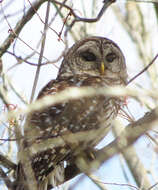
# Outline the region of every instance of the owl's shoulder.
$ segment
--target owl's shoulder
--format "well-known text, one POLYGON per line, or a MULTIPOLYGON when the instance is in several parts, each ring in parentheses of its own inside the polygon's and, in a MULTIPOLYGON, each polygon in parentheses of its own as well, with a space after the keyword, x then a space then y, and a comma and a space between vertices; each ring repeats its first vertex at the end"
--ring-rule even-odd
POLYGON ((94 84, 98 84, 102 82, 101 78, 99 77, 84 75, 79 76, 75 75, 77 76, 72 76, 65 78, 58 78, 54 80, 51 80, 47 85, 43 87, 41 91, 40 91, 38 96, 37 99, 39 99, 43 97, 48 95, 52 95, 57 93, 61 91, 67 89, 65 88, 72 87, 89 86, 93 86, 94 84))
POLYGON ((42 88, 42 89, 39 93, 37 99, 39 99, 43 97, 48 95, 52 95, 57 93, 69 87, 73 86, 73 82, 71 80, 67 80, 61 79, 63 80, 57 79, 53 80, 52 79, 49 83, 48 81, 48 84, 42 88))

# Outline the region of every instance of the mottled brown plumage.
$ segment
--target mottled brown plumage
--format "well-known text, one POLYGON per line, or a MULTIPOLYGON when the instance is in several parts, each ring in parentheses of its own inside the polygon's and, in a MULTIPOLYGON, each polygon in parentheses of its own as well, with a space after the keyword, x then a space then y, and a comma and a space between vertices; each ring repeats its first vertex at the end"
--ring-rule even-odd
MULTIPOLYGON (((98 144, 106 135, 109 130, 113 120, 116 117, 122 103, 122 98, 105 96, 96 96, 92 97, 86 97, 75 100, 71 100, 58 104, 50 106, 47 108, 31 114, 27 120, 27 129, 25 129, 25 133, 28 138, 31 130, 36 132, 36 136, 44 137, 51 136, 51 138, 62 138, 64 143, 61 145, 54 145, 54 147, 45 150, 45 151, 34 154, 31 160, 33 170, 36 178, 39 184, 39 190, 47 190, 48 185, 54 186, 64 182, 64 169, 63 162, 68 160, 79 152, 77 149, 84 151, 89 148, 92 148, 98 144), (73 144, 71 142, 71 136, 75 139, 73 144)), ((127 76, 124 56, 123 55, 120 49, 115 43, 108 39, 99 37, 89 37, 78 42, 69 49, 64 58, 56 80, 52 80, 43 88, 39 94, 38 99, 45 96, 55 94, 69 87, 77 87, 88 86, 96 88, 101 87, 120 85, 126 85, 127 76)))

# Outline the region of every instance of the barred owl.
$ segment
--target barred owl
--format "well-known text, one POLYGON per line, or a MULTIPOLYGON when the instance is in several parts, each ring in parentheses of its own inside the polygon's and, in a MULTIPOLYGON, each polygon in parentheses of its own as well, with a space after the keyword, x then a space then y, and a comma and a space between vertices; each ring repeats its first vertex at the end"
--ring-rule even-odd
MULTIPOLYGON (((64 163, 67 161, 76 154, 87 149, 95 147, 106 135, 123 102, 122 97, 113 97, 100 95, 96 96, 84 97, 73 100, 68 100, 64 102, 53 105, 30 114, 27 120, 27 128, 24 133, 27 137, 34 133, 35 136, 50 137, 56 139, 61 138, 63 143, 57 144, 48 148, 46 146, 44 151, 34 154, 31 159, 31 164, 40 190, 47 190, 49 185, 54 186, 58 185, 64 182, 64 163), (81 151, 75 151, 79 149, 81 151)), ((51 98, 55 94, 70 87, 93 87, 97 89, 99 87, 106 87, 119 85, 126 86, 127 76, 125 61, 123 54, 118 46, 112 41, 106 38, 100 37, 89 37, 79 41, 72 46, 65 55, 56 79, 49 82, 41 91, 38 96, 38 99, 48 95, 52 95, 51 98)))

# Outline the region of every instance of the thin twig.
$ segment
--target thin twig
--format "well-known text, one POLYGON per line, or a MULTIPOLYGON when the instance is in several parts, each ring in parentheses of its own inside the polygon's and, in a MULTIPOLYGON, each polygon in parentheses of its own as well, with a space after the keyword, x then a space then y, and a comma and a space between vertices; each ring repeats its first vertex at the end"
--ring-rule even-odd
POLYGON ((35 90, 36 90, 38 80, 41 66, 43 56, 45 44, 46 38, 46 33, 48 26, 49 13, 50 7, 50 1, 48 0, 47 8, 46 12, 45 23, 44 27, 43 36, 41 47, 40 55, 39 57, 38 64, 36 72, 34 81, 31 95, 30 102, 32 102, 35 94, 35 90))
POLYGON ((152 60, 142 71, 137 74, 131 79, 128 81, 127 85, 129 85, 129 83, 130 83, 143 73, 153 64, 158 57, 158 53, 152 60))
POLYGON ((151 190, 158 185, 158 182, 156 183, 146 190, 151 190))
MULTIPOLYGON (((34 10, 40 21, 44 24, 46 23, 41 19, 41 18, 33 4, 28 0, 28 2, 29 2, 31 6, 34 10)), ((59 35, 55 30, 48 25, 47 24, 47 28, 51 29, 57 36, 59 35)))
POLYGON ((135 186, 130 184, 126 184, 116 183, 104 182, 96 180, 95 179, 96 182, 101 183, 108 185, 118 186, 122 186, 123 187, 124 186, 129 187, 133 189, 140 190, 140 188, 138 188, 135 186))
MULTIPOLYGON (((27 12, 25 16, 17 23, 14 29, 12 29, 10 28, 12 32, 10 32, 9 36, 8 36, 0 47, 0 58, 3 55, 10 46, 14 40, 19 34, 23 28, 33 16, 35 13, 33 8, 31 7, 27 12)), ((37 11, 39 8, 46 0, 39 0, 41 1, 36 1, 33 6, 37 11)), ((2 9, 2 10, 4 14, 3 7, 2 9)), ((2 8, 2 4, 1 2, 1 6, 2 8)))
POLYGON ((12 186, 12 183, 9 178, 2 169, 0 166, 0 177, 1 177, 8 188, 9 190, 12 186))
POLYGON ((142 3, 151 3, 158 4, 158 1, 156 0, 128 0, 126 1, 130 1, 142 3))
POLYGON ((102 16, 106 10, 110 5, 116 1, 117 0, 104 0, 103 2, 104 4, 98 14, 95 18, 83 18, 77 15, 71 7, 65 4, 64 5, 62 1, 62 3, 55 0, 49 0, 53 3, 59 4, 60 5, 64 7, 69 10, 71 14, 74 18, 71 24, 69 25, 71 26, 68 26, 66 31, 65 32, 64 36, 68 36, 67 35, 68 32, 76 22, 89 22, 87 23, 97 22, 102 16))
POLYGON ((101 190, 108 190, 105 185, 107 183, 100 182, 102 181, 98 179, 98 177, 91 174, 88 174, 90 175, 86 175, 92 180, 92 182, 96 184, 97 187, 101 190))

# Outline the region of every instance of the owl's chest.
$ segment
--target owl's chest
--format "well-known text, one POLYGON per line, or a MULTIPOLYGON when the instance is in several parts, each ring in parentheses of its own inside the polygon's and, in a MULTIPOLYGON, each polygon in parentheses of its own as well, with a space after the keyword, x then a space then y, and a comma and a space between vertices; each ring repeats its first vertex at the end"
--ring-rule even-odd
POLYGON ((115 101, 114 99, 106 98, 102 96, 103 97, 100 97, 82 98, 82 99, 69 102, 63 112, 64 113, 61 113, 59 117, 61 119, 56 119, 57 123, 60 123, 60 126, 64 126, 69 130, 74 133, 78 131, 85 131, 93 129, 97 129, 103 126, 103 125, 106 127, 112 119, 116 116, 117 112, 117 106, 115 105, 115 101))
POLYGON ((41 112, 36 113, 32 116, 31 121, 34 125, 39 126, 40 128, 49 131, 51 130, 54 135, 57 136, 62 134, 68 131, 75 133, 79 131, 88 131, 94 129, 98 129, 102 127, 106 128, 116 116, 119 110, 119 106, 118 99, 114 98, 110 98, 102 96, 93 97, 83 98, 76 100, 72 100, 68 102, 59 105, 51 106, 45 110, 41 112))
MULTIPOLYGON (((30 120, 33 126, 35 126, 41 130, 47 135, 51 135, 54 137, 60 136, 69 133, 75 134, 81 132, 85 135, 89 135, 91 131, 92 131, 98 135, 96 132, 97 130, 101 131, 101 138, 106 135, 107 131, 110 127, 112 121, 117 115, 119 109, 120 101, 118 98, 103 96, 91 96, 89 97, 83 97, 78 99, 70 100, 54 105, 50 106, 47 108, 33 114, 30 120)), ((85 76, 87 77, 79 78, 74 84, 74 78, 69 78, 69 86, 75 86, 79 87, 86 86, 91 86, 95 88, 106 85, 100 78, 96 77, 89 77, 85 76)), ((65 81, 61 81, 62 85, 57 83, 56 85, 54 84, 52 89, 48 86, 45 90, 49 87, 49 94, 53 94, 57 92, 61 90, 59 87, 60 86, 67 88, 68 83, 65 84, 65 81), (56 88, 53 87, 56 86, 56 88), (54 91, 55 88, 55 92, 54 91)))

